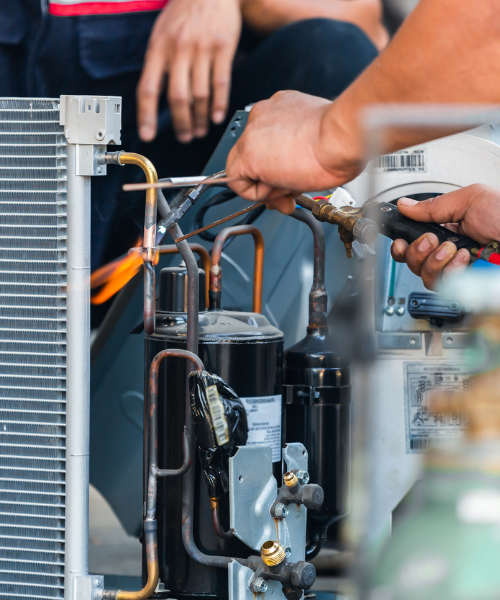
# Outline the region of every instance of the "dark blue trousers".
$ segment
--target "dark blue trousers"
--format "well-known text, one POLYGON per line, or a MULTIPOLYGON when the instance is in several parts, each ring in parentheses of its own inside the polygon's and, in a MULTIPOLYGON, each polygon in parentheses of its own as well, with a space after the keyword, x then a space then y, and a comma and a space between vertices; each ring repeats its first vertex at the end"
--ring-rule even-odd
MULTIPOLYGON (((212 126, 207 137, 185 145, 178 143, 173 135, 168 108, 164 99, 161 103, 159 132, 155 142, 144 144, 137 136, 135 94, 149 35, 157 13, 138 13, 119 15, 64 18, 42 15, 40 0, 10 0, 0 5, 0 96, 57 97, 62 94, 115 95, 123 97, 122 149, 143 154, 153 161, 161 177, 199 174, 213 151, 227 124, 212 126)), ((323 19, 314 19, 289 25, 265 37, 258 37, 244 30, 234 65, 229 115, 249 104, 269 97, 278 90, 292 89, 328 98, 338 96, 377 55, 376 49, 363 32, 354 25, 323 19)), ((139 169, 108 167, 108 177, 97 177, 92 179, 92 270, 126 251, 141 233, 145 206, 143 194, 121 193, 121 184, 142 178, 139 169)))

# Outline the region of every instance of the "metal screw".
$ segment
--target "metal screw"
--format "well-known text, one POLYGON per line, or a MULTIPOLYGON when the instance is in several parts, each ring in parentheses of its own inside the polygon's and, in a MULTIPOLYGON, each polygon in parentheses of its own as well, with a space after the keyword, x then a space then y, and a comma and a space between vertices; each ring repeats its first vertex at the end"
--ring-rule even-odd
POLYGON ((451 344, 453 343, 453 339, 452 337, 448 337, 446 341, 447 341, 447 344, 451 344))
POLYGON ((286 547, 285 550, 285 558, 288 559, 291 555, 292 551, 290 547, 286 547))
POLYGON ((381 211, 386 212, 388 212, 392 210, 392 208, 388 207, 383 207, 381 210, 381 211))
POLYGON ((491 244, 491 247, 495 249, 497 249, 499 247, 499 243, 497 241, 493 241, 491 244))
POLYGON ((458 237, 450 237, 446 239, 448 240, 447 241, 453 242, 454 243, 460 240, 459 239, 458 237))
POLYGON ((417 344, 416 343, 416 340, 413 336, 410 340, 410 344, 413 345, 417 344))
POLYGON ((261 577, 257 577, 259 578, 256 578, 253 584, 253 589, 255 593, 264 593, 267 591, 268 587, 267 582, 261 577))
POLYGON ((396 314, 399 316, 400 316, 404 315, 405 311, 405 308, 402 306, 401 306, 396 310, 396 314))
POLYGON ((389 316, 392 316, 394 313, 394 308, 391 306, 387 306, 385 309, 385 314, 389 316))
POLYGON ((303 470, 298 470, 296 473, 297 478, 302 485, 306 485, 309 483, 310 477, 308 472, 303 470))
POLYGON ((275 517, 280 519, 282 518, 286 518, 288 515, 288 507, 282 503, 277 503, 274 510, 275 516, 275 517))

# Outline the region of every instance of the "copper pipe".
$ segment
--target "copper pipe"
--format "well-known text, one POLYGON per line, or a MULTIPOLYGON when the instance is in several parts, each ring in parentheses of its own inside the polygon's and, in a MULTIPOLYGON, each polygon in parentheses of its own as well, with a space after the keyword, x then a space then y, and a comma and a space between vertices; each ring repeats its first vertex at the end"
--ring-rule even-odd
POLYGON ((309 296, 309 328, 322 328, 327 326, 327 317, 326 317, 328 298, 325 285, 325 259, 326 249, 325 235, 321 223, 308 211, 301 208, 297 208, 290 216, 304 223, 310 228, 314 241, 314 260, 313 283, 309 296))
MULTIPOLYGON (((207 250, 200 244, 191 243, 193 244, 189 244, 190 249, 197 254, 200 258, 203 264, 203 269, 206 275, 206 288, 205 295, 206 305, 208 308, 209 298, 209 286, 210 268, 211 264, 210 260, 210 256, 207 250)), ((172 254, 180 252, 176 245, 162 245, 157 247, 158 254, 172 254)))
POLYGON ((215 240, 212 251, 210 274, 210 290, 209 294, 210 298, 209 307, 212 310, 220 308, 221 300, 221 280, 222 270, 220 266, 223 245, 228 238, 236 236, 249 234, 253 237, 255 246, 254 263, 253 290, 253 301, 252 308, 253 312, 260 313, 262 309, 263 269, 264 265, 264 242, 262 234, 255 226, 249 225, 240 225, 226 228, 219 232, 215 240))
MULTIPOLYGON (((144 266, 144 326, 146 334, 150 334, 154 333, 155 325, 155 274, 154 267, 155 259, 157 208, 157 190, 153 188, 146 191, 146 202, 144 228, 144 237, 143 242, 145 251, 143 256, 144 266)), ((119 154, 118 159, 119 164, 123 165, 128 164, 139 166, 145 174, 147 183, 157 183, 158 179, 157 173, 153 164, 144 156, 134 153, 123 152, 119 154)))
POLYGON ((185 235, 175 240, 176 243, 190 238, 224 223, 228 221, 236 218, 253 210, 262 206, 262 202, 257 202, 253 205, 248 207, 205 226, 200 228, 185 235))
POLYGON ((175 357, 184 358, 192 362, 198 371, 202 371, 204 367, 200 359, 193 353, 183 350, 163 350, 156 355, 151 363, 150 374, 150 382, 149 405, 146 413, 148 417, 149 446, 148 483, 146 510, 146 516, 144 520, 144 532, 146 547, 146 554, 148 578, 146 584, 141 591, 103 590, 103 600, 146 600, 155 592, 159 579, 159 568, 157 542, 156 504, 157 500, 157 476, 165 476, 173 474, 179 474, 182 468, 175 471, 159 469, 157 464, 158 460, 158 423, 157 419, 158 403, 158 378, 159 368, 163 360, 168 357, 175 357))
POLYGON ((219 501, 218 498, 211 498, 211 509, 213 529, 218 536, 223 539, 232 539, 234 535, 232 531, 225 532, 222 528, 220 521, 219 501))

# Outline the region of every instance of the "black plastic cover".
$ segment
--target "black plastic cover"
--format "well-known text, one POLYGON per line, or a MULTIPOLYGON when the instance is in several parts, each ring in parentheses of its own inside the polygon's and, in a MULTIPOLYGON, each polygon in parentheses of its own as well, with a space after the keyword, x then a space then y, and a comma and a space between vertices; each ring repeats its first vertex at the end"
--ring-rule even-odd
POLYGON ((225 383, 223 379, 216 375, 204 371, 190 373, 190 388, 191 410, 198 446, 198 451, 202 468, 207 482, 210 498, 218 498, 229 489, 229 458, 235 454, 237 446, 245 446, 248 436, 248 426, 246 412, 243 404, 232 388, 225 383))
POLYGON ((409 295, 408 302, 408 311, 411 316, 416 319, 423 319, 456 322, 463 318, 464 314, 464 309, 458 302, 448 299, 438 294, 431 292, 413 292, 409 295))

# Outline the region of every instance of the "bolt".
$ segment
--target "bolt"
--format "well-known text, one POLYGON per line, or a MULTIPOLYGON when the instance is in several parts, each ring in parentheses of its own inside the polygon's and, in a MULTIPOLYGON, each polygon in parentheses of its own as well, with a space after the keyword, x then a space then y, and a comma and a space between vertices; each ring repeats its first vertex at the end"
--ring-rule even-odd
POLYGON ((396 313, 399 317, 400 316, 404 315, 405 311, 405 308, 401 306, 397 308, 396 313))
POLYGON ((261 577, 257 577, 253 583, 253 589, 255 593, 264 593, 267 591, 268 587, 267 582, 261 577))
POLYGON ((297 478, 302 485, 306 485, 309 483, 310 477, 308 472, 303 470, 298 470, 296 473, 297 478))
POLYGON ((385 309, 385 314, 389 316, 392 316, 394 313, 394 308, 391 306, 387 306, 385 309))
POLYGON ((288 507, 282 503, 277 503, 274 510, 275 516, 275 517, 279 519, 286 518, 288 515, 288 507))
POLYGON ((492 243, 491 241, 491 246, 493 249, 497 249, 499 246, 499 242, 495 241, 493 241, 492 243))

